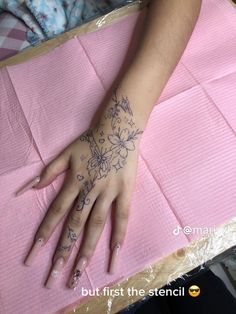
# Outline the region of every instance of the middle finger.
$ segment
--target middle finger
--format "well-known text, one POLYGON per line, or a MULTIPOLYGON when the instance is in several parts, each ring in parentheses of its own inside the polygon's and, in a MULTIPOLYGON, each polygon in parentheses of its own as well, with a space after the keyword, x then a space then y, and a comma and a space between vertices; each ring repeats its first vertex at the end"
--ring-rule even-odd
POLYGON ((114 198, 111 198, 111 194, 109 197, 104 197, 100 195, 98 198, 89 218, 88 222, 88 226, 86 226, 86 230, 81 247, 79 253, 78 258, 78 262, 74 270, 69 282, 69 288, 75 289, 78 283, 79 278, 80 278, 85 267, 87 267, 89 261, 92 257, 96 248, 98 242, 104 228, 105 223, 109 212, 109 208, 110 208, 114 198))
POLYGON ((58 243, 53 260, 53 265, 49 276, 46 285, 47 288, 51 288, 53 286, 56 279, 68 260, 73 248, 76 241, 81 232, 93 205, 96 200, 99 191, 95 188, 95 184, 91 181, 86 181, 83 186, 75 202, 73 207, 68 216, 61 236, 58 243))

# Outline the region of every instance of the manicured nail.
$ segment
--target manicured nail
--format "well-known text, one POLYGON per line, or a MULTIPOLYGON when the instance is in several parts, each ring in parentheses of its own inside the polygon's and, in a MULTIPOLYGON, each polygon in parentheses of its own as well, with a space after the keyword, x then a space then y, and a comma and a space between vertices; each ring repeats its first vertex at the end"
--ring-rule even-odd
POLYGON ((61 257, 57 259, 53 266, 47 281, 45 287, 49 289, 51 289, 54 285, 62 271, 65 264, 64 258, 61 257))
POLYGON ((38 176, 24 186, 18 191, 16 192, 16 196, 20 196, 21 195, 25 192, 34 187, 40 182, 40 176, 38 176))
POLYGON ((122 245, 118 244, 113 248, 110 262, 109 271, 110 274, 114 274, 117 267, 117 263, 118 257, 120 250, 121 246, 122 245))
POLYGON ((25 265, 30 266, 31 266, 35 259, 37 255, 44 243, 44 240, 41 238, 39 238, 35 243, 31 249, 24 263, 25 265))
POLYGON ((69 282, 69 286, 70 288, 75 290, 78 284, 79 280, 82 275, 82 274, 88 263, 88 261, 86 257, 81 257, 79 260, 77 265, 72 276, 71 277, 69 282))

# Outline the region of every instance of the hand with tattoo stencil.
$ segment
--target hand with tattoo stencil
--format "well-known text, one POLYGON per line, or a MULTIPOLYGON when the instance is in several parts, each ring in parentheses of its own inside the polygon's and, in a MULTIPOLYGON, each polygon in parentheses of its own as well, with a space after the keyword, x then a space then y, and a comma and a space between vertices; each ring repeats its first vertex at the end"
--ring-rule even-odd
POLYGON ((111 255, 109 267, 109 272, 114 273, 119 251, 124 241, 130 209, 130 203, 135 182, 138 157, 138 149, 141 135, 147 124, 151 111, 179 60, 188 42, 200 11, 201 0, 184 0, 180 1, 160 0, 151 2, 145 21, 144 30, 134 56, 121 80, 116 91, 108 102, 97 125, 86 131, 67 147, 43 170, 41 174, 19 191, 18 195, 33 187, 38 189, 48 186, 62 171, 67 171, 65 181, 59 193, 51 204, 36 234, 34 243, 25 261, 25 265, 31 265, 36 256, 46 243, 61 220, 65 217, 65 224, 53 258, 53 265, 46 284, 46 288, 51 288, 66 264, 78 237, 85 228, 84 236, 69 283, 70 288, 75 288, 82 274, 92 257, 101 234, 111 205, 114 204, 114 220, 111 238, 111 255))
POLYGON ((114 202, 114 223, 111 241, 111 247, 112 253, 109 271, 114 272, 116 257, 124 240, 130 206, 130 202, 135 180, 138 156, 138 145, 142 132, 136 125, 130 102, 127 97, 122 95, 118 97, 115 91, 98 124, 85 132, 61 152, 59 156, 51 162, 42 172, 37 188, 45 187, 53 181, 57 175, 66 170, 67 174, 60 192, 51 204, 45 217, 36 234, 36 241, 26 260, 26 264, 31 264, 32 259, 39 248, 46 244, 56 227, 67 213, 65 225, 53 259, 53 267, 47 282, 46 287, 50 288, 53 284, 55 279, 66 263, 78 237, 87 223, 83 242, 80 248, 78 261, 69 283, 70 287, 75 288, 79 278, 92 257, 101 234, 103 230, 110 207, 114 202))

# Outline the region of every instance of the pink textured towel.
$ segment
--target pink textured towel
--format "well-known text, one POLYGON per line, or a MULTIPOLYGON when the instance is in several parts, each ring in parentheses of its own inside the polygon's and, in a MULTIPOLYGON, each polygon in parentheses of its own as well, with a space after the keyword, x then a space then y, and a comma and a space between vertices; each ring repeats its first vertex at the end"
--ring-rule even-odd
MULTIPOLYGON (((218 225, 236 215, 236 105, 235 83, 236 79, 236 39, 235 35, 236 21, 236 11, 227 0, 204 0, 199 20, 185 53, 152 113, 148 126, 142 138, 137 181, 132 203, 132 209, 126 241, 121 251, 119 269, 115 275, 106 274, 109 252, 110 221, 108 221, 92 261, 81 279, 81 286, 90 289, 103 286, 132 274, 184 246, 197 237, 197 234, 186 235, 182 232, 177 236, 172 233, 177 226, 205 227, 218 225)), ((38 191, 32 190, 15 199, 14 194, 24 183, 36 176, 47 162, 88 127, 90 120, 116 75, 125 56, 131 36, 139 15, 135 14, 114 25, 90 34, 73 39, 46 55, 16 66, 5 68, 0 71, 0 148, 0 209, 1 213, 0 230, 0 313, 37 314, 54 312, 80 299, 82 291, 72 291, 64 287, 76 253, 76 249, 56 288, 49 291, 43 287, 60 230, 55 233, 45 249, 40 253, 33 267, 25 267, 22 262, 31 244, 34 234, 50 203, 57 193, 62 182, 62 176, 46 188, 38 191)))

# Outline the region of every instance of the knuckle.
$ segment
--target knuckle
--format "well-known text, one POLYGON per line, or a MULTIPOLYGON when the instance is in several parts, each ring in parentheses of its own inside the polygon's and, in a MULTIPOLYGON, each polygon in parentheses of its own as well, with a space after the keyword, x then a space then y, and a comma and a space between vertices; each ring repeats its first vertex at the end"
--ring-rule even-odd
POLYGON ((108 179, 107 177, 106 184, 107 190, 114 190, 116 188, 117 182, 110 177, 108 179))
POLYGON ((100 215, 97 214, 92 216, 91 217, 90 221, 92 225, 97 226, 102 226, 104 223, 104 217, 103 217, 100 215))
POLYGON ((95 248, 88 244, 83 248, 83 250, 81 252, 81 257, 82 255, 87 257, 89 259, 92 257, 94 252, 95 248))
POLYGON ((124 181, 123 179, 122 186, 123 191, 125 191, 125 193, 130 193, 128 192, 132 191, 134 183, 133 179, 127 179, 127 177, 124 181))
POLYGON ((107 187, 105 191, 104 191, 99 195, 98 204, 99 211, 104 213, 105 212, 108 210, 111 204, 114 200, 117 194, 117 193, 116 189, 109 189, 109 187, 107 187))
POLYGON ((52 203, 51 210, 50 208, 52 214, 55 216, 60 216, 64 214, 65 210, 64 204, 60 203, 54 203, 53 205, 52 203))
POLYGON ((77 227, 75 228, 81 227, 83 223, 82 216, 82 215, 75 212, 73 212, 69 217, 69 224, 72 228, 77 227))
POLYGON ((45 222, 39 229, 36 234, 35 237, 37 238, 41 238, 45 239, 49 238, 50 235, 52 231, 52 228, 50 224, 51 223, 45 222))
POLYGON ((118 211, 116 216, 117 216, 118 219, 123 220, 128 220, 129 216, 129 214, 128 210, 122 210, 118 211))

